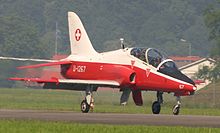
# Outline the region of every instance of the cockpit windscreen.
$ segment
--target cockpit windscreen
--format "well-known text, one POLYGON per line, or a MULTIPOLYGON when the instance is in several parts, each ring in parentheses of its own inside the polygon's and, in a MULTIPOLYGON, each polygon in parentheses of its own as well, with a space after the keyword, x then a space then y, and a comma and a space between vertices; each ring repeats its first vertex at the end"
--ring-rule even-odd
POLYGON ((146 59, 146 55, 145 57, 146 53, 146 48, 133 48, 130 53, 132 55, 141 60, 145 62, 147 62, 146 59))
POLYGON ((139 48, 135 47, 134 49, 133 47, 130 53, 130 54, 139 59, 155 67, 157 67, 164 59, 165 61, 165 59, 164 55, 159 52, 158 50, 151 48, 139 48))

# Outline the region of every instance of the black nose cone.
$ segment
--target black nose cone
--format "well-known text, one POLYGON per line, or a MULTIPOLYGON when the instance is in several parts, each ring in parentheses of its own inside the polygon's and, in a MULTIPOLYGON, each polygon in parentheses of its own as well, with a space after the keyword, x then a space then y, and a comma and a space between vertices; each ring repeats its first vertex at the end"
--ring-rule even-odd
POLYGON ((177 72, 176 77, 178 79, 184 81, 191 84, 195 86, 195 85, 194 81, 179 71, 179 75, 177 72))
POLYGON ((191 84, 195 86, 195 85, 194 81, 185 75, 180 71, 177 69, 175 71, 171 70, 173 71, 169 71, 159 70, 159 72, 160 72, 167 75, 180 80, 191 84))

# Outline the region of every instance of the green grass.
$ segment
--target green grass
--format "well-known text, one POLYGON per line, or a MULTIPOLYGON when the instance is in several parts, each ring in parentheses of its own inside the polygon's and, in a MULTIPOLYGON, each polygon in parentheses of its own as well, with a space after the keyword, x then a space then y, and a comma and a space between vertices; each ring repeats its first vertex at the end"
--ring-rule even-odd
POLYGON ((40 121, 20 120, 0 120, 0 132, 3 133, 55 133, 114 133, 156 133, 160 132, 167 133, 196 133, 219 133, 220 129, 216 128, 201 128, 181 127, 175 127, 155 126, 143 126, 131 125, 127 126, 123 125, 114 125, 94 124, 81 124, 65 122, 52 122, 40 121))
MULTIPOLYGON (((84 92, 68 91, 54 90, 32 89, 24 88, 26 89, 14 89, 0 88, 0 109, 24 109, 45 110, 68 111, 80 112, 80 104, 84 96, 84 92)), ((143 92, 144 106, 139 107, 134 105, 131 96, 127 106, 120 106, 119 101, 121 93, 116 90, 111 91, 99 91, 94 93, 95 103, 95 107, 94 112, 99 112, 106 113, 104 112, 119 113, 138 113, 151 114, 151 105, 155 99, 155 93, 151 92, 143 92)), ((209 105, 206 103, 212 103, 211 100, 206 100, 210 98, 210 95, 204 96, 207 92, 203 93, 201 90, 202 93, 196 95, 192 97, 187 97, 183 98, 182 102, 183 102, 181 110, 181 115, 220 115, 220 110, 217 103, 213 108, 213 105, 209 105)), ((164 94, 164 99, 165 103, 162 106, 161 114, 172 114, 172 106, 176 103, 175 98, 170 94, 164 94)), ((220 102, 219 99, 216 99, 216 103, 220 102)), ((205 88, 204 91, 208 91, 205 88)))

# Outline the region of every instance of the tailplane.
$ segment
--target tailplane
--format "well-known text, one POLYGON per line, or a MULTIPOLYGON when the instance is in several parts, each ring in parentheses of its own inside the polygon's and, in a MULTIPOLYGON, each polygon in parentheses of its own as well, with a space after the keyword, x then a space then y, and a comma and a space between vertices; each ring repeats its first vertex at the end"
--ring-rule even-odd
POLYGON ((98 53, 94 50, 94 49, 90 40, 82 23, 80 19, 76 13, 72 12, 68 12, 68 16, 69 32, 70 40, 71 50, 71 54, 78 55, 93 55, 98 53))

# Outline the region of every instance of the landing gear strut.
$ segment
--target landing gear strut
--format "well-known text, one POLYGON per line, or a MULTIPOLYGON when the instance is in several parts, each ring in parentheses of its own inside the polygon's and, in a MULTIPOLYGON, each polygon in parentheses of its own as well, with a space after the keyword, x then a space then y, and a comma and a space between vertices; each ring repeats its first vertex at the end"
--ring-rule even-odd
POLYGON ((180 106, 181 108, 180 104, 181 106, 181 100, 180 96, 177 96, 176 100, 177 98, 177 104, 175 105, 174 106, 172 110, 174 115, 178 115, 180 111, 180 106))
POLYGON ((85 92, 86 92, 86 94, 85 98, 81 103, 81 109, 82 113, 88 113, 90 110, 93 111, 94 105, 94 100, 92 96, 92 87, 89 85, 88 85, 85 92))
POLYGON ((157 94, 157 101, 154 101, 152 105, 152 110, 153 114, 159 114, 161 109, 161 105, 163 102, 163 92, 158 91, 157 94))

